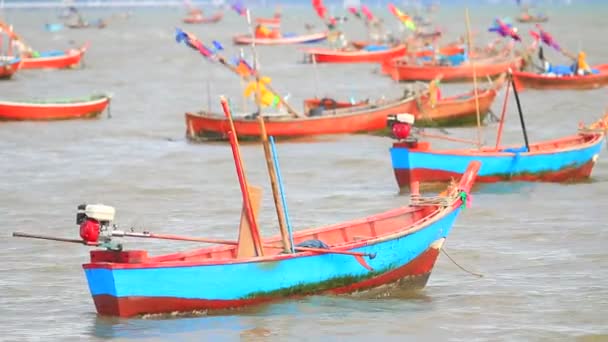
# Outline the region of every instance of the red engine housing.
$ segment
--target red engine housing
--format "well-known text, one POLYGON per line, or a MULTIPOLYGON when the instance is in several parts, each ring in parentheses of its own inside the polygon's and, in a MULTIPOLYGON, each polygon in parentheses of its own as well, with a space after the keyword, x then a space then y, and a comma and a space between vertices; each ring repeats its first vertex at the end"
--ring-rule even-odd
POLYGON ((93 243, 98 242, 100 231, 100 223, 94 219, 88 218, 83 222, 81 223, 80 228, 80 237, 86 242, 93 243))
POLYGON ((403 140, 407 138, 410 134, 412 126, 410 124, 401 122, 397 122, 393 124, 392 128, 392 132, 396 139, 403 140))

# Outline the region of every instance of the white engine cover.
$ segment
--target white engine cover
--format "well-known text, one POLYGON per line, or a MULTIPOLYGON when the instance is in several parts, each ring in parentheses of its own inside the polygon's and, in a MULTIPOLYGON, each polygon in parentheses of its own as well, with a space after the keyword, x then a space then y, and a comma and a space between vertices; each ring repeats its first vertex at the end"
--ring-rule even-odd
POLYGON ((402 123, 413 125, 415 121, 415 116, 411 114, 407 113, 396 114, 396 121, 402 123))
POLYGON ((100 221, 113 221, 115 216, 115 207, 108 206, 101 204, 88 204, 85 209, 85 215, 90 218, 100 221))

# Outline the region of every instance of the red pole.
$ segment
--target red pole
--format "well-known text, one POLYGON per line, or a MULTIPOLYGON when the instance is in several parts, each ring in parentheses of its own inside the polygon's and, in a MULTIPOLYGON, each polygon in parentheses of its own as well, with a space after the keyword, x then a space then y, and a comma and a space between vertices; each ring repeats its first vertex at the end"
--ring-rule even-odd
POLYGON ((507 82, 507 86, 504 100, 498 129, 497 133, 496 144, 495 149, 498 150, 500 145, 502 134, 504 123, 506 112, 507 102, 511 85, 511 82, 507 82))
POLYGON ((230 110, 226 98, 222 96, 220 99, 223 110, 230 123, 230 130, 228 133, 235 163, 236 170, 240 185, 247 217, 249 224, 255 249, 258 256, 263 256, 263 247, 262 247, 260 235, 252 208, 250 198, 247 181, 240 153, 239 146, 230 110))

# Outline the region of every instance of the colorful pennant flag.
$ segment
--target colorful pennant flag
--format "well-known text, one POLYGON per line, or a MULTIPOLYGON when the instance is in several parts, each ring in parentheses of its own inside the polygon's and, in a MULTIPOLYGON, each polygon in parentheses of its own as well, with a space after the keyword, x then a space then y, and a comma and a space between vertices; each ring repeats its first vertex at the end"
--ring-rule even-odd
POLYGON ((391 3, 390 4, 389 2, 388 7, 391 13, 397 17, 407 28, 413 31, 417 30, 416 29, 416 26, 412 18, 408 15, 401 11, 395 6, 391 3))
POLYGON ((363 5, 361 7, 361 11, 366 17, 368 21, 370 21, 374 19, 374 16, 367 6, 363 5))
POLYGON ((548 46, 549 46, 560 52, 562 51, 560 46, 548 32, 543 30, 539 24, 536 24, 536 28, 540 31, 538 33, 530 29, 530 33, 533 38, 540 41, 548 46))
POLYGON ((237 1, 233 3, 232 2, 231 8, 238 14, 242 16, 245 16, 247 11, 247 9, 242 2, 243 1, 237 1))
POLYGON ((503 37, 509 37, 517 41, 521 41, 521 37, 519 36, 517 28, 514 27, 510 24, 508 24, 501 20, 497 18, 496 20, 495 18, 494 26, 491 27, 487 30, 490 32, 495 32, 502 36, 503 37))

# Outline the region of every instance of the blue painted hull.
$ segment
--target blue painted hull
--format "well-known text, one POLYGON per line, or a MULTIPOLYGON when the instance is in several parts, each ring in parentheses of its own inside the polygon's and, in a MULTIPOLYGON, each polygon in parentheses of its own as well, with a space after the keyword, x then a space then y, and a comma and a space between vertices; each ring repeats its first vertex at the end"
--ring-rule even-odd
POLYGON ((408 187, 411 181, 417 181, 421 183, 441 183, 448 182, 453 178, 459 178, 464 172, 470 162, 476 160, 482 162, 476 182, 492 182, 512 180, 529 181, 553 181, 557 182, 578 180, 589 177, 593 166, 598 157, 605 140, 604 135, 579 145, 563 149, 544 152, 483 152, 475 150, 462 150, 440 151, 411 149, 401 144, 396 144, 390 150, 392 163, 399 187, 408 187))

